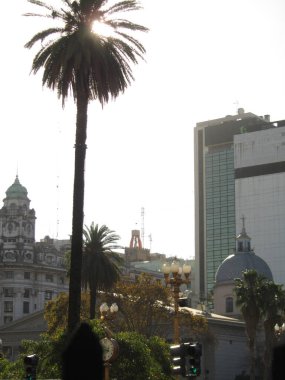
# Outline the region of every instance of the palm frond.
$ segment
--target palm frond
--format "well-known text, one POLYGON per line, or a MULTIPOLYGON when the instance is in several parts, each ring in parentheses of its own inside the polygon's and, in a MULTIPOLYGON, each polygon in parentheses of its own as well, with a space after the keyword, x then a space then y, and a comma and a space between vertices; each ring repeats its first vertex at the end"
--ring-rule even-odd
POLYGON ((120 12, 133 11, 139 10, 142 8, 140 4, 135 0, 125 0, 127 1, 122 1, 115 4, 108 8, 107 8, 105 12, 111 15, 112 14, 120 12))
POLYGON ((34 37, 23 46, 26 48, 31 48, 35 43, 39 41, 41 42, 46 38, 51 35, 55 33, 58 33, 62 32, 62 28, 50 28, 40 32, 33 36, 34 37))
POLYGON ((26 0, 30 3, 44 8, 52 12, 55 11, 57 10, 52 6, 42 1, 36 0, 26 0))

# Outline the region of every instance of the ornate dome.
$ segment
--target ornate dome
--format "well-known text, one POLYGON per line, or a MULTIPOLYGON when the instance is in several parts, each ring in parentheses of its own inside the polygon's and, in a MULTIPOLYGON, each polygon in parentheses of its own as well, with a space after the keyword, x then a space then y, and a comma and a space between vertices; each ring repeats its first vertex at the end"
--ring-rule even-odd
POLYGON ((219 284, 223 282, 234 281, 235 278, 242 278, 242 273, 247 270, 256 270, 258 274, 262 274, 270 280, 274 280, 270 269, 266 262, 252 251, 250 252, 237 252, 234 254, 227 257, 222 263, 219 267, 216 273, 216 284, 219 284))
POLYGON ((237 244, 237 248, 234 254, 231 255, 226 258, 219 267, 216 273, 216 285, 220 284, 224 282, 233 282, 237 278, 242 278, 243 274, 242 273, 247 270, 256 270, 258 274, 262 274, 263 275, 270 280, 274 280, 273 279, 272 273, 267 263, 261 258, 255 254, 250 245, 250 238, 247 234, 245 230, 244 221, 243 217, 243 227, 241 233, 236 237, 237 244))
POLYGON ((7 189, 6 193, 6 197, 9 198, 27 198, 27 195, 28 193, 26 188, 20 184, 18 177, 17 175, 16 178, 13 184, 7 189))

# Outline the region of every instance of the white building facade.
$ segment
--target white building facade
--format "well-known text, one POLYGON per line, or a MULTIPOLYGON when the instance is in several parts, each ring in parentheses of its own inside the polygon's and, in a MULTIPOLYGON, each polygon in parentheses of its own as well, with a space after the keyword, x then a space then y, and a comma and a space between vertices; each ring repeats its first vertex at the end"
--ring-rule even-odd
POLYGON ((246 217, 246 223, 247 229, 255 245, 255 250, 261 258, 265 260, 271 269, 275 283, 281 284, 285 284, 285 126, 277 127, 271 128, 256 132, 246 133, 234 136, 235 193, 236 205, 236 221, 237 229, 240 225, 242 216, 246 217))
POLYGON ((0 211, 0 325, 9 323, 25 316, 29 314, 43 309, 46 301, 50 300, 62 291, 68 291, 68 284, 64 262, 64 253, 66 246, 59 250, 55 246, 53 240, 47 237, 37 244, 35 241, 35 224, 36 218, 34 209, 30 209, 30 201, 27 195, 27 191, 25 187, 21 185, 17 176, 14 183, 10 186, 6 192, 6 198, 3 200, 4 204, 0 211))

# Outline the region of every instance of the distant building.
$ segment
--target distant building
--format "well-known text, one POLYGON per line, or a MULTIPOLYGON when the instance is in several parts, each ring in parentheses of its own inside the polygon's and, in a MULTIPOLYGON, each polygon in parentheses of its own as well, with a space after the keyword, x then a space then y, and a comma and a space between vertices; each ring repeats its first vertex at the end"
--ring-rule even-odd
POLYGON ((64 291, 68 291, 68 284, 64 262, 64 254, 70 245, 65 241, 62 242, 51 239, 47 236, 41 242, 35 243, 35 223, 36 219, 35 210, 30 208, 30 202, 26 188, 21 185, 17 176, 14 182, 8 189, 4 200, 4 204, 0 211, 0 325, 10 323, 31 313, 43 310, 45 303, 53 298, 59 293, 64 291))
POLYGON ((195 255, 197 268, 196 275, 196 289, 200 298, 207 298, 213 289, 216 271, 224 259, 230 255, 235 247, 236 228, 242 215, 246 217, 247 227, 258 247, 258 253, 270 266, 276 282, 285 284, 285 258, 283 254, 285 243, 285 236, 283 229, 285 222, 285 121, 271 122, 268 114, 262 117, 249 113, 245 113, 243 109, 239 109, 237 115, 197 123, 194 134, 195 139, 195 255))
POLYGON ((255 249, 259 256, 267 262, 272 271, 275 283, 285 285, 285 256, 284 252, 285 242, 285 232, 284 228, 285 224, 285 121, 273 123, 270 128, 259 131, 234 136, 235 172, 235 187, 236 219, 237 225, 243 215, 246 217, 246 226, 254 242, 255 249))
POLYGON ((228 256, 219 267, 216 273, 216 278, 213 295, 214 301, 214 312, 218 314, 230 317, 241 317, 240 311, 236 305, 236 298, 234 293, 235 279, 238 278, 243 279, 243 272, 247 270, 255 270, 258 274, 262 275, 268 279, 273 281, 272 273, 267 263, 262 258, 255 254, 255 253, 251 247, 251 238, 247 235, 243 218, 243 225, 241 233, 236 236, 236 249, 233 254, 228 256))
POLYGON ((140 235, 140 231, 138 230, 132 230, 132 234, 130 244, 130 246, 125 248, 125 259, 127 263, 133 262, 140 261, 150 260, 150 250, 148 249, 143 248, 140 235))

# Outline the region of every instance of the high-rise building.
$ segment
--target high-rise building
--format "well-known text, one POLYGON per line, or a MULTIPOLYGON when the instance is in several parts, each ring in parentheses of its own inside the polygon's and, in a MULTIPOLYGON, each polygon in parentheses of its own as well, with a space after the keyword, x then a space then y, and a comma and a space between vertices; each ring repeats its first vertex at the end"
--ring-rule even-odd
POLYGON ((68 283, 66 275, 66 269, 64 265, 64 254, 68 244, 60 247, 59 243, 56 248, 53 239, 47 237, 37 244, 35 241, 35 220, 36 222, 35 210, 30 208, 30 202, 26 188, 21 185, 17 176, 14 183, 7 189, 3 207, 0 210, 0 325, 6 324, 29 314, 43 309, 46 301, 50 300, 60 292, 64 291, 68 291, 68 283))
MULTIPOLYGON (((205 298, 211 293, 215 280, 215 274, 222 261, 231 254, 235 246, 235 237, 237 233, 236 224, 235 174, 235 159, 234 136, 239 135, 245 137, 251 133, 274 127, 274 123, 270 122, 269 116, 260 117, 251 113, 245 113, 243 109, 239 109, 237 115, 197 123, 194 133, 195 149, 195 247, 196 271, 195 278, 198 297, 205 298)), ((258 241, 250 229, 250 224, 247 220, 248 230, 254 240, 258 241)))
POLYGON ((236 224, 241 224, 240 219, 245 216, 247 229, 254 241, 255 249, 259 256, 267 262, 272 272, 275 283, 281 284, 285 284, 285 120, 272 124, 271 128, 259 131, 234 136, 235 170, 236 224))

